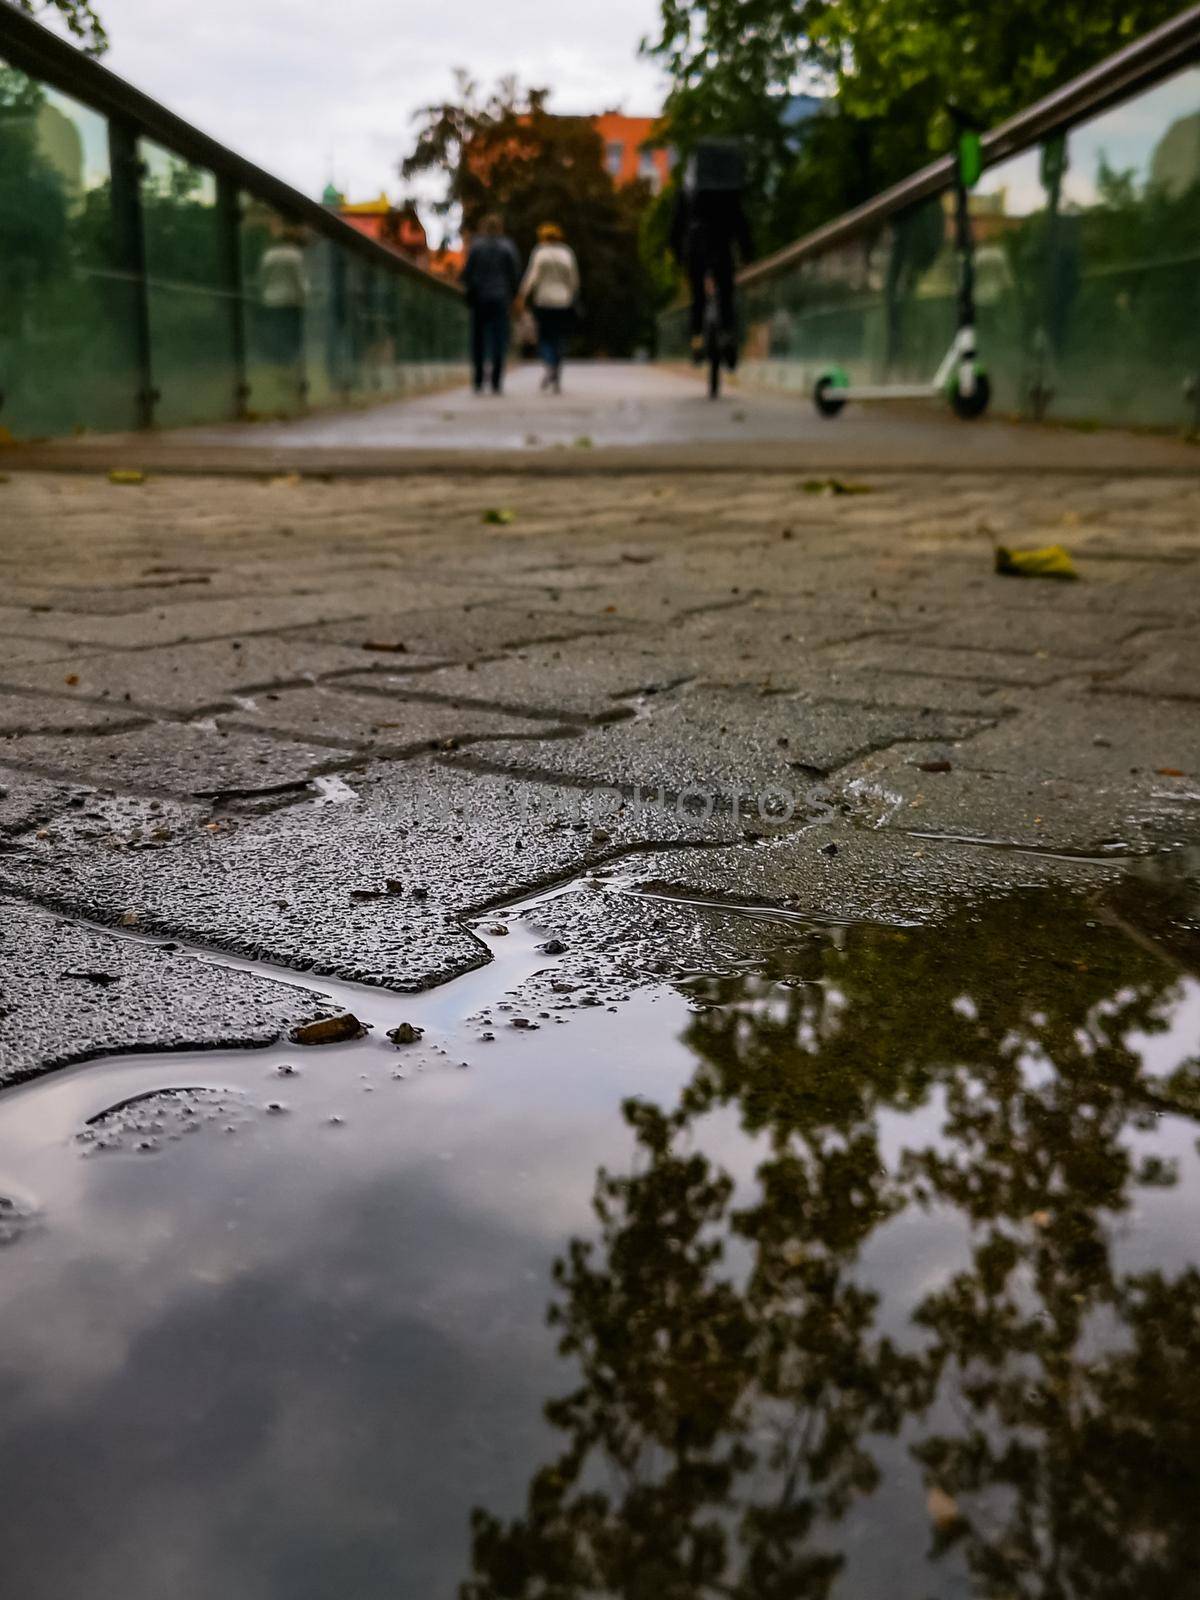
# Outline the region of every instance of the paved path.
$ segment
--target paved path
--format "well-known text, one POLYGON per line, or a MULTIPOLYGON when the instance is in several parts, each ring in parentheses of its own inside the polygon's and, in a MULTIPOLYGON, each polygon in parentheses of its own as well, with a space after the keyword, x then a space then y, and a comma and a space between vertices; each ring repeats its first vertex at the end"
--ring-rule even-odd
POLYGON ((824 493, 799 477, 644 475, 462 479, 447 474, 360 482, 163 477, 131 488, 80 475, 17 474, 0 487, 6 530, 0 662, 0 892, 23 931, 10 945, 0 1048, 9 1076, 123 1045, 260 1038, 312 1003, 263 979, 184 974, 131 954, 126 981, 49 1006, 54 973, 104 967, 95 921, 396 988, 427 985, 478 964, 481 950, 462 920, 486 906, 616 858, 633 878, 833 918, 934 918, 961 899, 1051 880, 1091 889, 1196 837, 1200 767, 1200 487, 1179 480, 872 476, 857 494, 824 493), (992 542, 1069 544, 1083 576, 1072 585, 995 577, 992 542), (73 918, 70 947, 46 908, 73 918))
POLYGON ((6 453, 13 464, 90 467, 137 463, 153 469, 235 473, 293 469, 387 474, 449 467, 456 471, 621 472, 656 470, 854 470, 1174 472, 1200 476, 1200 449, 1176 438, 1141 436, 1116 430, 1094 433, 992 420, 963 425, 938 405, 851 406, 837 420, 821 419, 804 397, 738 387, 715 403, 708 400, 701 379, 687 370, 631 363, 569 364, 563 396, 541 395, 537 366, 514 368, 504 397, 476 396, 466 387, 286 422, 245 424, 27 446, 6 453))

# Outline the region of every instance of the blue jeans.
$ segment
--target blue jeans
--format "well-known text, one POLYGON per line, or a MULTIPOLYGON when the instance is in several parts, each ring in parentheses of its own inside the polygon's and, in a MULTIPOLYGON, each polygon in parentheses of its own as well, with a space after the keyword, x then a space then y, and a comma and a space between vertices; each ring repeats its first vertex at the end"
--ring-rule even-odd
POLYGON ((482 390, 485 378, 485 364, 489 369, 490 382, 492 390, 498 393, 502 386, 505 362, 509 343, 509 313, 507 304, 502 301, 483 301, 472 306, 471 327, 473 378, 475 390, 482 390))
POLYGON ((572 325, 573 315, 571 308, 548 308, 534 307, 538 330, 538 354, 550 372, 557 376, 562 364, 563 348, 572 325))

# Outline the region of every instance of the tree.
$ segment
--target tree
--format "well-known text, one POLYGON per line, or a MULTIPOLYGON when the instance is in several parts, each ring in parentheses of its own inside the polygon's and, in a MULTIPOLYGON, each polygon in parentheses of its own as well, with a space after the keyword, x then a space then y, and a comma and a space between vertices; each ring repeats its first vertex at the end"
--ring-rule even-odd
POLYGON ((17 7, 30 15, 37 15, 48 11, 61 16, 69 32, 81 42, 85 55, 98 56, 107 51, 109 40, 100 17, 89 0, 15 0, 17 7))
POLYGON ((989 124, 1002 120, 1177 12, 1176 0, 1016 0, 1003 5, 967 6, 940 0, 661 0, 661 31, 642 48, 665 65, 672 84, 665 111, 668 136, 684 151, 706 132, 739 136, 747 143, 760 237, 765 245, 778 245, 874 194, 946 149, 950 134, 945 103, 958 102, 989 124), (797 128, 791 122, 795 93, 817 87, 829 97, 828 110, 797 128))
POLYGON ((458 72, 454 98, 420 110, 416 145, 400 167, 405 180, 433 172, 444 178, 444 192, 434 209, 443 216, 459 212, 464 231, 471 234, 489 211, 498 211, 524 258, 533 248, 541 222, 557 221, 578 256, 582 282, 581 346, 590 353, 627 354, 652 340, 656 292, 639 253, 639 233, 650 195, 642 182, 618 190, 604 165, 602 142, 589 118, 551 114, 546 89, 521 89, 514 78, 503 79, 486 97, 466 73, 458 72))

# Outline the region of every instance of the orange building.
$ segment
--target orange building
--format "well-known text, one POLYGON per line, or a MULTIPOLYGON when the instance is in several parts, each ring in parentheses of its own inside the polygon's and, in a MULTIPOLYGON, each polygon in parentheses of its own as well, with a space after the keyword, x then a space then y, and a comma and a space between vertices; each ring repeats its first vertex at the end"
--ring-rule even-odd
POLYGON ((327 189, 324 202, 354 228, 376 242, 422 264, 429 253, 427 234, 413 205, 394 206, 384 192, 373 201, 350 203, 334 190, 327 189))
POLYGON ((624 186, 640 179, 648 181, 655 193, 659 193, 669 180, 674 160, 674 152, 664 147, 649 149, 642 148, 654 136, 658 123, 658 118, 629 116, 617 111, 607 111, 590 118, 603 141, 605 166, 618 186, 624 186))

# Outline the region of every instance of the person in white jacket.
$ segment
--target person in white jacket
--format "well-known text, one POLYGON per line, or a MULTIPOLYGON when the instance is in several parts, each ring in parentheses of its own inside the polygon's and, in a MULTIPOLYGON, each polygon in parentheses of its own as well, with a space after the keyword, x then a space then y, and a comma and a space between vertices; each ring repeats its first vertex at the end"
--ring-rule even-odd
POLYGON ((578 265, 574 252, 565 242, 562 230, 557 224, 546 222, 538 228, 538 243, 531 255, 519 292, 519 305, 530 305, 537 323, 539 354, 545 365, 541 388, 560 393, 563 346, 572 326, 580 285, 578 265))

